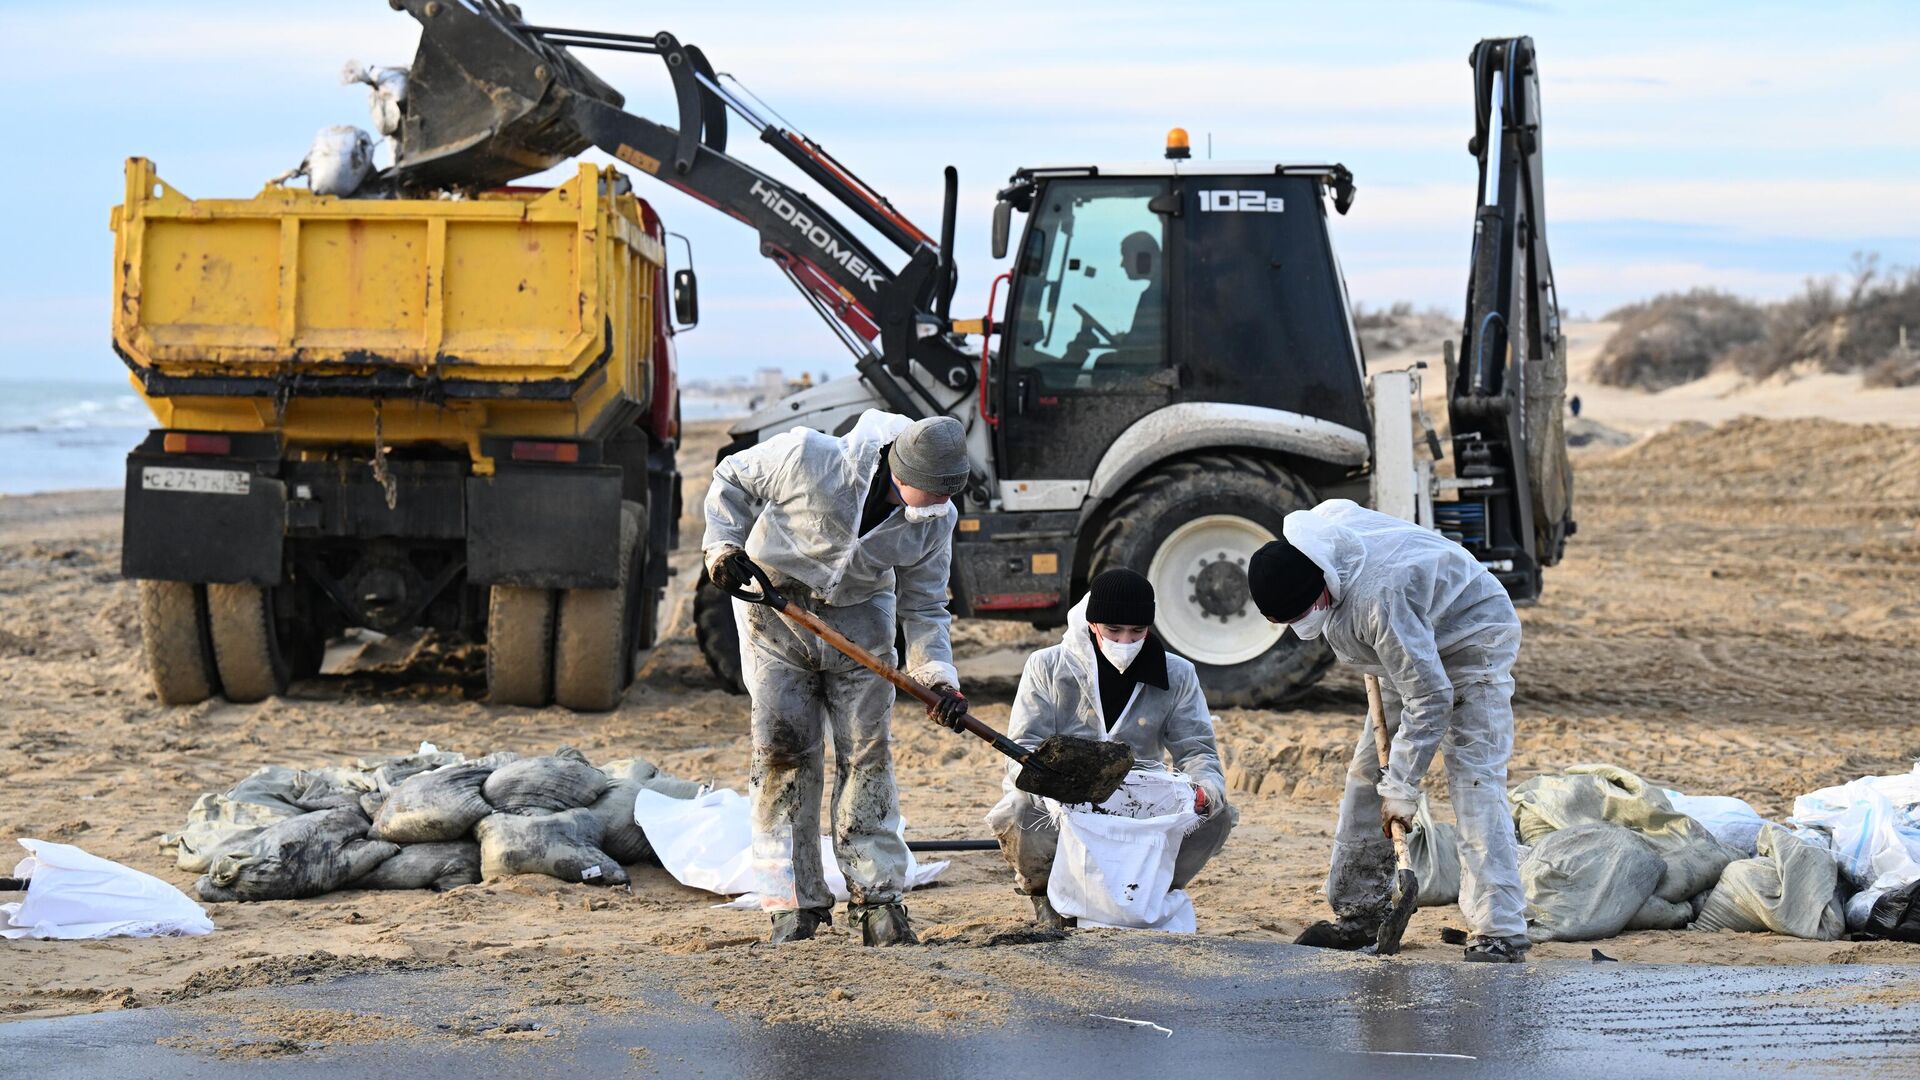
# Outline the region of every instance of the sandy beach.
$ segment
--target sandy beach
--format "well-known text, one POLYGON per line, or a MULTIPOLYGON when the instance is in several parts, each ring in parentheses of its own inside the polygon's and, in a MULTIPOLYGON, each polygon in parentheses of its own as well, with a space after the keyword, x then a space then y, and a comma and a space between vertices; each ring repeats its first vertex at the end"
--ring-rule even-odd
MULTIPOLYGON (((1610 762, 1691 794, 1739 795, 1768 816, 1785 816, 1795 795, 1867 774, 1905 772, 1920 754, 1913 657, 1920 644, 1920 430, 1862 421, 1920 422, 1920 396, 1807 385, 1645 395, 1576 383, 1590 419, 1636 438, 1626 446, 1591 445, 1576 452, 1578 532, 1539 606, 1524 610, 1511 783, 1583 762, 1610 762)), ((747 700, 716 689, 691 638, 685 592, 697 572, 698 508, 706 477, 690 471, 670 628, 617 712, 606 716, 486 705, 474 650, 396 639, 335 655, 327 673, 262 704, 168 708, 155 702, 140 666, 133 586, 119 578, 117 492, 0 497, 0 836, 69 842, 191 888, 157 845, 200 793, 225 789, 262 764, 317 766, 405 752, 424 741, 470 753, 577 746, 596 761, 640 754, 675 774, 745 789, 747 700)), ((512 878, 436 894, 343 892, 308 901, 213 906, 218 932, 200 939, 0 943, 0 1020, 188 1001, 216 992, 378 968, 436 968, 468 978, 498 1016, 565 1002, 624 1008, 623 978, 669 975, 688 997, 742 1017, 947 1024, 1009 1017, 1029 994, 1067 1002, 1094 992, 1072 963, 1077 950, 1114 948, 1121 932, 1084 930, 1062 945, 1015 947, 1028 910, 996 853, 959 853, 940 882, 908 899, 929 948, 860 953, 841 927, 811 944, 769 950, 763 915, 711 909, 717 898, 678 886, 657 866, 636 869, 632 893, 512 878)), ((1358 678, 1336 671, 1294 710, 1222 710, 1216 725, 1243 819, 1224 852, 1192 886, 1201 935, 1285 941, 1326 911, 1320 894, 1340 776, 1366 707, 1358 678)), ((999 792, 999 758, 902 707, 895 711, 895 750, 910 837, 987 836, 981 817, 999 792)), ((1684 931, 1631 934, 1599 944, 1622 961, 1769 964, 1920 961, 1920 946, 1684 931)), ((1014 686, 1009 660, 1057 638, 1018 624, 970 622, 954 635, 978 716, 1003 726, 1014 686)), ((1454 908, 1422 910, 1406 936, 1411 963, 1458 961, 1437 931, 1462 924, 1454 908)), ((1125 942, 1144 962, 1215 963, 1175 938, 1140 934, 1125 942)), ((682 461, 709 462, 725 425, 705 422, 691 431, 682 461)), ((1587 962, 1589 944, 1538 946, 1536 963, 1587 962)), ((327 1039, 327 1018, 291 1015, 271 1021, 327 1039)), ((1578 328, 1575 369, 1582 372, 1603 331, 1578 328)), ((1328 955, 1327 965, 1374 961, 1328 955)), ((1444 814, 1445 786, 1429 785, 1444 814)))

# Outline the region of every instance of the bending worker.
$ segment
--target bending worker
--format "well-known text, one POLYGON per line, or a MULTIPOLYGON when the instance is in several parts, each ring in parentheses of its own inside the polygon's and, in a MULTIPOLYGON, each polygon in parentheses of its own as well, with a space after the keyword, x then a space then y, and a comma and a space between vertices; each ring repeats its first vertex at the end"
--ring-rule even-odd
MULTIPOLYGON (((912 422, 898 415, 868 410, 842 439, 804 428, 785 432, 721 460, 706 499, 705 565, 712 580, 723 588, 750 588, 756 562, 785 596, 875 655, 892 662, 896 620, 904 628, 908 674, 943 693, 942 711, 956 717, 966 711, 951 658, 947 597, 951 536, 957 517, 950 498, 964 489, 970 471, 964 429, 949 416, 912 422)), ((769 607, 736 602, 744 679, 751 697, 752 866, 763 908, 771 913, 773 943, 810 939, 821 922, 830 924, 833 899, 824 876, 818 835, 823 781, 823 730, 831 723, 836 762, 832 809, 833 846, 849 887, 848 915, 868 946, 916 942, 902 898, 909 861, 903 840, 889 743, 894 687, 769 607)))
MULTIPOLYGON (((1009 738, 1030 750, 1054 734, 1127 742, 1136 760, 1159 761, 1166 755, 1195 785, 1195 808, 1203 823, 1183 840, 1175 862, 1171 888, 1182 888, 1224 844, 1239 815, 1225 800, 1225 784, 1215 745, 1213 726, 1193 664, 1168 652, 1151 629, 1155 613, 1154 589, 1146 577, 1117 567, 1096 575, 1085 598, 1071 610, 1062 643, 1036 652, 1027 660, 1011 712, 1009 738)), ((1047 888, 1059 835, 1043 799, 1014 787, 1015 764, 1003 782, 1004 794, 987 818, 1016 877, 1016 891, 1031 898, 1036 922, 1049 929, 1071 925, 1048 902, 1047 888)))
POLYGON ((1339 499, 1286 515, 1282 539, 1263 546, 1249 562, 1249 586, 1256 605, 1270 621, 1288 623, 1301 639, 1323 638, 1341 661, 1379 679, 1391 738, 1388 766, 1382 774, 1371 729, 1362 731, 1347 775, 1325 892, 1338 921, 1315 923, 1297 943, 1352 950, 1373 941, 1386 910, 1394 869, 1391 822, 1411 826, 1420 795, 1419 785, 1436 751, 1444 746, 1451 799, 1458 822, 1462 879, 1459 902, 1472 936, 1465 953, 1468 961, 1521 962, 1529 945, 1506 780, 1513 739, 1511 670, 1522 636, 1515 610, 1503 586, 1465 549, 1434 531, 1339 499))

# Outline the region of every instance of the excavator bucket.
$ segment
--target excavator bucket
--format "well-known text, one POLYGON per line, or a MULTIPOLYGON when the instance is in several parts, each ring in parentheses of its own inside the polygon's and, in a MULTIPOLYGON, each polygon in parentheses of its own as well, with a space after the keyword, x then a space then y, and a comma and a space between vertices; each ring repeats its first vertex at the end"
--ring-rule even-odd
POLYGON ((567 50, 523 29, 516 10, 497 0, 396 0, 422 26, 418 50, 411 69, 395 164, 386 174, 403 190, 450 188, 471 190, 501 185, 559 164, 591 145, 575 122, 574 97, 587 97, 619 108, 624 98, 573 57, 567 50))

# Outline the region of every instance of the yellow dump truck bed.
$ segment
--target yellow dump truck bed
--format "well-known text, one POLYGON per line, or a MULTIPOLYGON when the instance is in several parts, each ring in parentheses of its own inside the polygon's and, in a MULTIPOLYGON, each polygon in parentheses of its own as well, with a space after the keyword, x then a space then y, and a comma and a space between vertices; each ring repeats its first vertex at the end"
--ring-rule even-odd
POLYGON ((480 435, 589 436, 648 405, 656 340, 655 299, 665 252, 618 172, 587 164, 557 188, 502 191, 474 199, 344 199, 273 185, 250 199, 192 199, 163 183, 149 160, 134 157, 127 162, 125 202, 112 213, 116 242, 113 338, 140 391, 165 427, 226 431, 277 430, 289 445, 372 441, 377 434, 391 445, 426 441, 477 447, 480 435))

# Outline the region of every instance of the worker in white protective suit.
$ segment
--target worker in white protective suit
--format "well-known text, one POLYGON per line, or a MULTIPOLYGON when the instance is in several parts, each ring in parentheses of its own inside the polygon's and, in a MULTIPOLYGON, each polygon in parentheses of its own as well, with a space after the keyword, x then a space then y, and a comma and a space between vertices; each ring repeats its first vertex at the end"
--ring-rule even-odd
MULTIPOLYGON (((1184 838, 1176 857, 1171 888, 1182 889, 1223 846, 1239 815, 1228 803, 1210 715, 1193 664, 1168 652, 1151 630, 1155 612, 1154 589, 1145 576, 1119 567, 1094 577, 1088 594, 1071 610, 1061 643, 1036 652, 1027 660, 1011 712, 1009 738, 1030 750, 1055 734, 1128 743, 1137 762, 1170 760, 1192 782, 1200 826, 1184 838)), ((1014 786, 1019 766, 1012 765, 1003 782, 1004 796, 986 818, 1016 876, 1016 891, 1031 898, 1036 923, 1052 930, 1072 925, 1049 904, 1047 889, 1059 836, 1046 801, 1014 786)))
MULTIPOLYGON (((920 420, 869 410, 843 438, 803 429, 784 432, 721 461, 705 501, 704 566, 722 589, 750 588, 756 564, 787 598, 882 659, 893 660, 896 622, 905 631, 907 673, 943 694, 931 715, 956 717, 966 711, 951 657, 947 593, 955 510, 950 501, 969 480, 964 428, 948 416, 920 420)), ((823 781, 823 733, 830 724, 836 760, 831 829, 836 857, 849 885, 848 915, 868 946, 916 942, 902 897, 910 858, 903 840, 889 744, 894 687, 769 607, 736 601, 743 675, 751 700, 752 865, 763 908, 771 913, 773 943, 808 939, 831 918, 833 901, 822 868, 819 819, 823 781)))
POLYGON ((1362 731, 1345 781, 1326 892, 1338 921, 1318 923, 1302 934, 1298 943, 1352 949, 1373 941, 1388 904, 1395 859, 1388 831, 1395 820, 1411 828, 1420 796, 1419 785, 1437 750, 1444 748, 1451 800, 1458 822, 1462 880, 1459 900, 1471 934, 1467 961, 1520 962, 1528 945, 1514 829, 1505 787, 1513 737, 1511 669, 1520 646, 1520 623, 1505 588, 1467 551, 1441 534, 1341 499, 1286 516, 1283 539, 1263 546, 1249 562, 1249 587, 1257 606, 1271 621, 1287 623, 1303 639, 1323 638, 1341 661, 1379 679, 1391 738, 1388 764, 1382 773, 1372 731, 1362 731))

